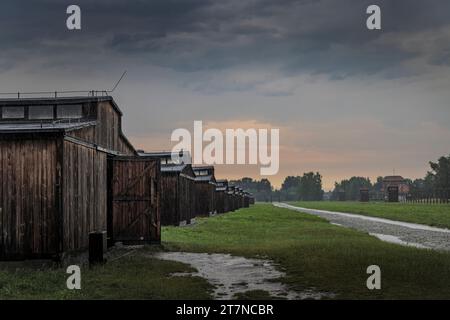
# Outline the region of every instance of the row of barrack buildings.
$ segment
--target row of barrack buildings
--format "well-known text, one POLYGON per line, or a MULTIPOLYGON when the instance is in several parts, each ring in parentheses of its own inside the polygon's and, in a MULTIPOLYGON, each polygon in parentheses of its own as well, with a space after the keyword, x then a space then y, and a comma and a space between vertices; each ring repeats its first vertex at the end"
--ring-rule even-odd
POLYGON ((248 206, 255 201, 250 194, 236 186, 228 185, 227 180, 216 180, 213 166, 194 167, 190 164, 181 162, 173 163, 171 152, 149 153, 136 150, 122 132, 122 113, 111 96, 95 97, 4 99, 0 101, 0 260, 38 258, 63 259, 66 254, 86 251, 89 245, 89 234, 93 232, 105 232, 110 246, 119 241, 126 244, 149 243, 159 243, 161 238, 161 225, 173 225, 178 226, 193 223, 196 217, 224 213, 248 206))

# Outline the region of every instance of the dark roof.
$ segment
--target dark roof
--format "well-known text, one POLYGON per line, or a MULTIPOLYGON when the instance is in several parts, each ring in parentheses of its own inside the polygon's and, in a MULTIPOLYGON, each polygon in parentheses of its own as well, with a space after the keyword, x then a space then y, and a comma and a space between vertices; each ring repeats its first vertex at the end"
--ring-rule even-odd
POLYGON ((140 150, 138 150, 138 154, 142 156, 159 157, 170 157, 175 153, 163 151, 161 152, 147 152, 140 150))
MULTIPOLYGON (((141 156, 146 156, 158 158, 170 158, 173 156, 171 155, 179 156, 180 154, 180 152, 165 151, 153 152, 146 152, 142 150, 139 150, 138 153, 141 156)), ((183 155, 186 153, 190 158, 190 153, 186 151, 183 151, 183 155)))
POLYGON ((179 165, 162 165, 161 168, 161 172, 181 172, 185 169, 187 165, 183 164, 179 165))
POLYGON ((197 167, 193 167, 194 172, 195 171, 206 170, 214 170, 214 166, 195 166, 197 167))
POLYGON ((15 123, 4 123, 0 122, 0 133, 20 133, 43 132, 64 132, 79 129, 96 125, 96 121, 88 121, 66 122, 57 122, 40 123, 36 122, 19 123, 13 122, 15 123))
POLYGON ((214 181, 212 182, 216 181, 214 180, 212 175, 206 175, 204 176, 197 176, 195 177, 195 181, 204 182, 214 181))
POLYGON ((383 181, 404 181, 405 179, 401 176, 387 176, 383 178, 383 181))
POLYGON ((216 183, 218 187, 227 189, 228 185, 228 181, 223 179, 219 180, 216 180, 216 183))
POLYGON ((200 166, 196 167, 192 167, 193 170, 196 176, 196 181, 210 181, 216 183, 216 180, 214 174, 214 166, 200 166), (209 172, 209 174, 205 175, 198 175, 196 174, 200 171, 205 171, 205 170, 209 172))

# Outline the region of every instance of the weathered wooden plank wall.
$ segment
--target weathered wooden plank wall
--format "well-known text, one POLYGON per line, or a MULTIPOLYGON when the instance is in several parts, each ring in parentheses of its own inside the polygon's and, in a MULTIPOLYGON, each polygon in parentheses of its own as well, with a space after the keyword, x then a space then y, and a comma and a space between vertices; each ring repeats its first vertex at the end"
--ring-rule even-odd
POLYGON ((191 219, 195 218, 196 213, 195 200, 195 181, 177 172, 161 172, 161 225, 171 225, 178 226, 185 223, 190 225, 191 219))
POLYGON ((215 212, 215 186, 207 182, 200 182, 196 181, 196 211, 197 215, 202 216, 208 216, 215 212))
POLYGON ((93 231, 106 231, 107 209, 107 154, 85 146, 68 141, 64 141, 63 156, 63 183, 62 192, 63 214, 63 251, 83 250, 88 248, 89 233, 93 231))
POLYGON ((29 136, 9 136, 9 139, 0 139, 0 208, 2 208, 0 218, 0 258, 44 257, 53 255, 57 253, 57 236, 58 232, 56 200, 56 152, 57 144, 54 138, 45 138, 35 139, 29 136))
POLYGON ((225 211, 228 212, 233 211, 231 200, 231 197, 228 191, 225 194, 225 211))
POLYGON ((194 219, 196 215, 196 205, 195 207, 196 189, 195 182, 193 177, 189 178, 181 175, 179 177, 179 192, 180 198, 179 205, 179 209, 181 217, 181 221, 186 221, 187 224, 190 224, 192 219, 194 219))
POLYGON ((179 178, 177 173, 161 173, 161 224, 165 226, 172 225, 178 226, 181 220, 180 212, 179 195, 179 178))
POLYGON ((246 195, 244 197, 244 203, 243 207, 248 208, 250 205, 249 197, 246 195))
POLYGON ((238 194, 235 193, 233 196, 233 206, 235 210, 236 210, 240 208, 239 205, 239 198, 238 194))
POLYGON ((225 192, 223 191, 216 191, 215 194, 215 206, 217 213, 225 213, 225 192))
POLYGON ((100 103, 92 105, 93 110, 90 112, 95 114, 97 125, 70 132, 69 135, 87 142, 93 143, 107 149, 120 152, 127 155, 133 155, 135 152, 132 146, 127 141, 121 132, 121 116, 112 106, 110 102, 100 102, 100 103))

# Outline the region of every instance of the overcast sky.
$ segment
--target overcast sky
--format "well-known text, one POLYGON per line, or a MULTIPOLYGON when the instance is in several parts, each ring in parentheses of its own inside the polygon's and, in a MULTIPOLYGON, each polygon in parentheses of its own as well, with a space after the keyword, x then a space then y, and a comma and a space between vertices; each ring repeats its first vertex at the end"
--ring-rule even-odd
MULTIPOLYGON (((391 1, 333 0, 249 0, 205 1, 196 0, 60 1, 3 1, 0 7, 0 91, 76 90, 109 89, 125 69, 129 72, 113 96, 124 112, 124 132, 136 146, 148 150, 171 149, 170 134, 176 128, 192 128, 194 120, 202 120, 208 127, 280 128, 281 155, 279 176, 268 178, 278 186, 285 176, 301 174, 306 171, 320 171, 324 177, 325 189, 331 188, 336 180, 355 175, 372 177, 396 173, 411 178, 422 177, 428 169, 428 162, 450 152, 450 0, 399 0, 391 1), (370 31, 365 28, 366 7, 377 3, 382 9, 382 31, 370 31), (66 30, 66 7, 77 3, 82 9, 82 31, 66 30)), ((260 179, 258 167, 219 166, 217 176, 235 178, 247 175, 260 179)))

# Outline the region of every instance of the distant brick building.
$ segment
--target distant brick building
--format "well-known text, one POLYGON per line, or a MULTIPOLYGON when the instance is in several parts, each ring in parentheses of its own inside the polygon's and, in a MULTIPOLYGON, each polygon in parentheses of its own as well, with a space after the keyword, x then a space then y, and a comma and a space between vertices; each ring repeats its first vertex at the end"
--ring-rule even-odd
POLYGON ((410 191, 410 187, 402 176, 387 176, 383 178, 383 183, 381 191, 386 195, 389 187, 398 187, 399 192, 399 196, 402 197, 406 196, 410 191))

